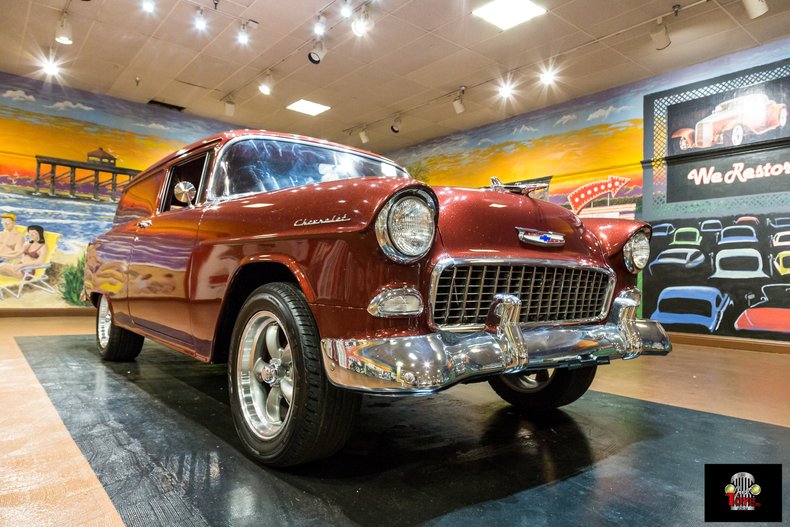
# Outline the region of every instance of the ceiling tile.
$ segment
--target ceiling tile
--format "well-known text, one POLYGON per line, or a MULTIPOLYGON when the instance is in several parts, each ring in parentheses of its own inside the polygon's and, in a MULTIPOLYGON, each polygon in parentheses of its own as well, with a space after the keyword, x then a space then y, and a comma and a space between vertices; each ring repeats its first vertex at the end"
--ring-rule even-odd
POLYGON ((405 75, 415 70, 427 66, 435 61, 461 50, 458 46, 440 37, 429 34, 417 39, 396 51, 386 55, 374 63, 381 67, 385 67, 396 74, 405 75))

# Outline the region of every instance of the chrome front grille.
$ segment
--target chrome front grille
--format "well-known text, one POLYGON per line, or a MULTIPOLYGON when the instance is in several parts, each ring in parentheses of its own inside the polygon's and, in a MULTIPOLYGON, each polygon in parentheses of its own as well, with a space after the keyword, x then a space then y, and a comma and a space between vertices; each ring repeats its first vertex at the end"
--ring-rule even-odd
POLYGON ((443 329, 475 329, 484 327, 488 309, 496 294, 507 293, 519 297, 522 302, 520 322, 525 325, 540 325, 600 321, 608 312, 615 281, 613 273, 608 269, 596 267, 569 266, 561 263, 550 263, 492 262, 486 263, 456 261, 437 265, 433 275, 431 305, 434 324, 443 329))

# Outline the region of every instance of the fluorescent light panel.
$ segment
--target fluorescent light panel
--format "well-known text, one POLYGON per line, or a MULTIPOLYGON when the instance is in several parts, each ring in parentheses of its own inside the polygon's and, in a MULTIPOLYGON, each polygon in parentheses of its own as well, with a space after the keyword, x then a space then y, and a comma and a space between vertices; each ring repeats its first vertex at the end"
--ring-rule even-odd
POLYGON ((546 13, 545 9, 528 0, 495 0, 473 11, 474 15, 480 17, 503 30, 506 30, 540 15, 546 13))
POLYGON ((286 107, 288 109, 309 115, 314 116, 324 112, 330 109, 330 107, 326 106, 303 99, 301 99, 286 107))

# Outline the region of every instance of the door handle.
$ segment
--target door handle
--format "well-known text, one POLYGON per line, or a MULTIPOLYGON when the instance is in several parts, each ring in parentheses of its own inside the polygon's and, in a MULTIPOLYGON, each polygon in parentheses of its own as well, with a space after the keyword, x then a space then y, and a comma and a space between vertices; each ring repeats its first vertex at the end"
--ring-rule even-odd
POLYGON ((150 227, 152 223, 151 220, 142 220, 137 223, 137 227, 141 228, 145 228, 150 227))

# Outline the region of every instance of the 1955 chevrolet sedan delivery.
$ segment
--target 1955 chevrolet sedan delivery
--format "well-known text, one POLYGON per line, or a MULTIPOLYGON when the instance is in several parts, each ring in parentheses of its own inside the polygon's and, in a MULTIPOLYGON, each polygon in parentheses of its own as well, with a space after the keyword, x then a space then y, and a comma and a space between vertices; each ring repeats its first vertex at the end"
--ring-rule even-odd
POLYGON ((546 411, 575 401, 589 388, 598 366, 616 358, 630 359, 645 351, 666 352, 672 348, 659 323, 635 318, 641 295, 635 287, 636 275, 648 262, 650 229, 646 223, 628 220, 580 219, 568 210, 529 196, 539 185, 504 185, 495 179, 487 189, 432 187, 411 178, 403 168, 378 155, 306 137, 245 130, 219 134, 179 150, 137 176, 120 198, 112 229, 90 244, 85 272, 85 292, 97 308, 97 344, 102 358, 115 361, 133 360, 140 352, 144 336, 206 362, 228 362, 230 404, 237 431, 250 456, 273 466, 288 466, 331 455, 342 446, 350 434, 362 393, 382 395, 425 395, 456 384, 486 380, 505 401, 525 411, 546 411))

